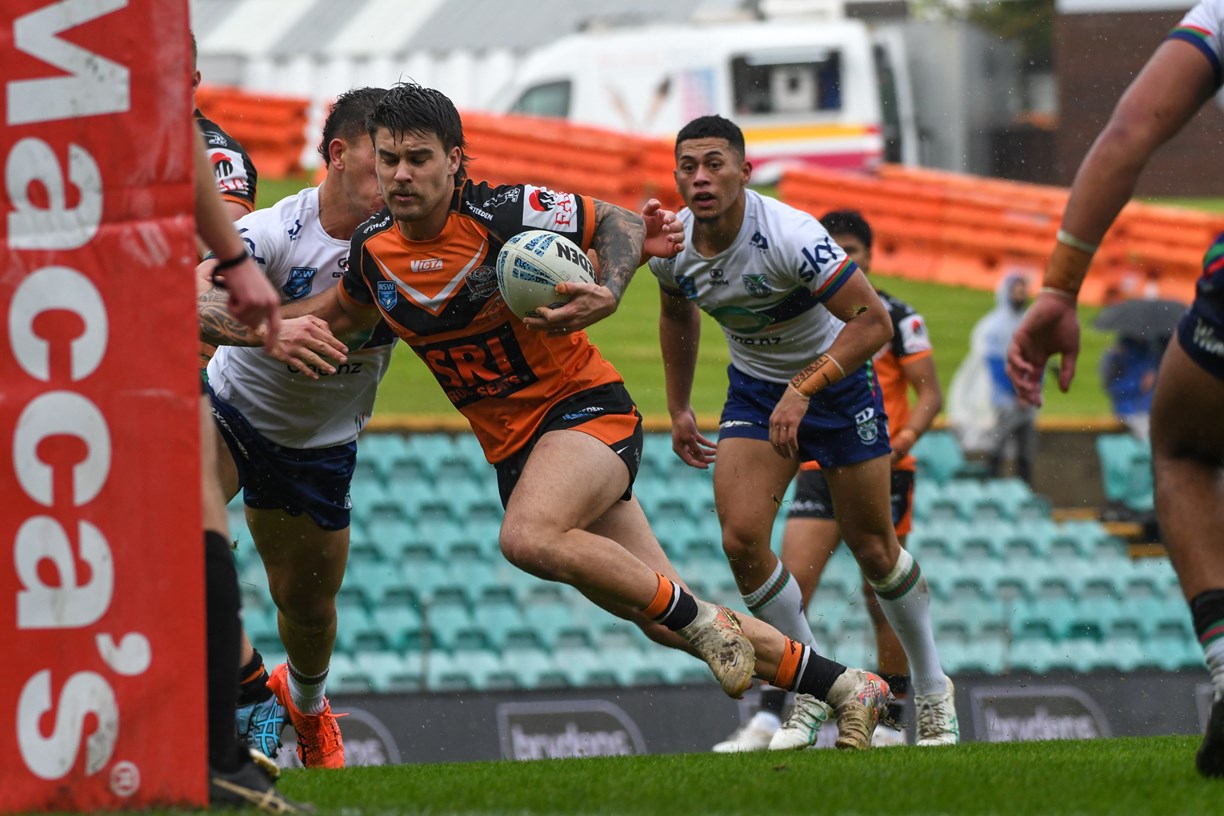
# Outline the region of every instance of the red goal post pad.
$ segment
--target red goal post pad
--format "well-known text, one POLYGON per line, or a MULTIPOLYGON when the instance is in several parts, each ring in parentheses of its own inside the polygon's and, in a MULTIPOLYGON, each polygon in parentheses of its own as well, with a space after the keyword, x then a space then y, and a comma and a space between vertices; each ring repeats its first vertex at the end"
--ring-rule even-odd
POLYGON ((7 665, 0 673, 0 812, 47 810, 71 811, 204 804, 206 797, 203 564, 199 478, 199 406, 192 171, 191 70, 187 0, 6 0, 0 7, 0 144, 6 191, 0 225, 0 543, 0 635, 7 665))

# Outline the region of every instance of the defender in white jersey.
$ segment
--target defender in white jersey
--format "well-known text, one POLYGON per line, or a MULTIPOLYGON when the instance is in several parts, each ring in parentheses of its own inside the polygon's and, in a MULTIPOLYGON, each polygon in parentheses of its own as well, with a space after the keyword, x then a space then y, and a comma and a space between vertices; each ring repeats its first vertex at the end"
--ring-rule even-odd
MULTIPOLYGON (((1224 84, 1224 0, 1204 0, 1189 11, 1126 90, 1078 170, 1039 294, 1014 335, 1006 364, 1021 400, 1041 405, 1041 376, 1051 356, 1060 354, 1059 387, 1069 389, 1079 349, 1078 293, 1100 241, 1132 194, 1141 172, 1155 151, 1185 127, 1224 84)), ((1224 777, 1224 550, 1220 536, 1224 521, 1224 241, 1222 234, 1206 252, 1193 303, 1182 319, 1160 365, 1150 416, 1156 511, 1165 544, 1187 600, 1216 692, 1203 741, 1197 755, 1197 770, 1206 777, 1224 777)), ((1221 157, 1193 155, 1190 159, 1208 166, 1221 157)))
MULTIPOLYGON (((686 249, 673 259, 650 261, 662 291, 660 331, 674 450, 687 464, 705 469, 716 459, 714 486, 725 551, 748 609, 790 637, 814 647, 814 638, 803 611, 799 586, 771 550, 771 534, 780 501, 802 460, 822 463, 844 535, 909 656, 919 711, 925 701, 928 723, 919 722, 920 744, 950 744, 958 741, 952 686, 940 667, 931 631, 927 587, 915 560, 899 546, 890 513, 890 467, 887 422, 870 358, 893 335, 890 314, 867 280, 815 218, 746 188, 751 173, 740 128, 720 116, 705 116, 688 123, 677 137, 675 178, 687 208, 679 214, 686 228, 686 249), (698 431, 690 401, 700 330, 699 307, 720 323, 730 347, 729 387, 716 447, 698 431)), ((812 696, 800 694, 770 748, 797 749, 813 745, 828 708, 812 696)))
MULTIPOLYGON (((314 317, 285 321, 281 336, 283 352, 274 357, 252 346, 259 338, 234 324, 217 306, 224 294, 213 287, 200 296, 203 339, 221 346, 208 367, 215 419, 228 450, 219 455, 222 485, 230 498, 242 488, 249 529, 266 567, 288 661, 268 675, 249 641, 244 647, 239 731, 266 753, 275 753, 286 710, 297 732, 299 757, 306 767, 344 767, 343 742, 324 692, 336 628, 335 598, 343 578, 349 543, 349 486, 355 462, 356 438, 372 414, 378 384, 388 367, 395 335, 381 322, 348 352, 314 317)), ((374 168, 374 151, 365 130, 365 117, 386 91, 364 87, 339 97, 326 123, 321 151, 329 169, 325 182, 240 219, 236 224, 250 252, 287 304, 337 286, 345 273, 352 232, 383 205, 374 168)))

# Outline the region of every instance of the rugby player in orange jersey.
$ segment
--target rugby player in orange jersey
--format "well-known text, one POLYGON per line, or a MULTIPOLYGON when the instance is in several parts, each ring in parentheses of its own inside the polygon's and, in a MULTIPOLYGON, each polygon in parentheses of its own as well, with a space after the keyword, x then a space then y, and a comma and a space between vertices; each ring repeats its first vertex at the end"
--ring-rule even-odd
MULTIPOLYGON (((371 327, 381 317, 428 365, 454 405, 467 417, 497 475, 505 512, 499 543, 508 561, 535 576, 572 585, 597 604, 642 626, 655 640, 695 652, 708 663, 728 695, 740 696, 756 674, 786 688, 804 689, 829 662, 757 620, 739 621, 729 610, 695 599, 686 589, 655 538, 631 487, 642 455, 641 419, 616 370, 600 354, 581 329, 614 312, 625 287, 646 253, 668 257, 679 251, 673 214, 648 208, 649 231, 640 216, 608 203, 526 184, 494 186, 467 180, 462 123, 451 101, 439 92, 413 84, 398 84, 383 98, 368 120, 383 197, 389 206, 355 233, 343 285, 286 310, 287 317, 311 313, 328 321, 339 336, 371 327), (499 296, 493 266, 501 246, 510 236, 534 227, 565 235, 598 256, 599 284, 562 284, 557 291, 571 298, 564 306, 523 322, 514 317, 499 296)), ((880 693, 845 679, 828 691, 844 733, 844 747, 868 747, 875 713, 861 702, 880 693)))

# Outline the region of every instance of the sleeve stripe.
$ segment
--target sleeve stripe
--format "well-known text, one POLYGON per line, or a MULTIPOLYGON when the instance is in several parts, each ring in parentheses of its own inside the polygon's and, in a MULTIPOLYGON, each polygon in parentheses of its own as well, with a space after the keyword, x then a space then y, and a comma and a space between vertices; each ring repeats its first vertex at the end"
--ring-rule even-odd
POLYGON ((1208 43, 1211 32, 1192 26, 1180 26, 1169 33, 1168 40, 1179 40, 1190 44, 1197 48, 1208 60, 1213 72, 1215 85, 1218 89, 1224 82, 1224 66, 1222 66, 1220 58, 1208 43))
POLYGON ((859 267, 847 256, 843 262, 828 280, 818 289, 813 291, 813 296, 822 301, 833 295, 853 274, 859 267))

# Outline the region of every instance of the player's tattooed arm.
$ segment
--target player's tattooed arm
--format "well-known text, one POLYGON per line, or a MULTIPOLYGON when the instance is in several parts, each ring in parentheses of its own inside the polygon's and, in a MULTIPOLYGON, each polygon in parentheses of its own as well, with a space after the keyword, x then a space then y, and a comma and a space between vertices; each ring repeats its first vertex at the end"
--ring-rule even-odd
POLYGON ((646 228, 641 216, 621 207, 597 199, 594 204, 595 210, 595 229, 591 244, 599 259, 600 283, 611 291, 619 302, 622 296, 639 265, 646 233, 646 228))
POLYGON ((228 292, 215 286, 211 286, 198 296, 198 309, 201 341, 213 345, 260 346, 264 344, 265 332, 250 328, 233 316, 228 306, 228 292))

